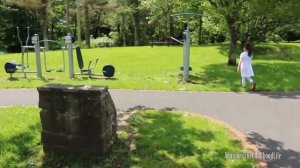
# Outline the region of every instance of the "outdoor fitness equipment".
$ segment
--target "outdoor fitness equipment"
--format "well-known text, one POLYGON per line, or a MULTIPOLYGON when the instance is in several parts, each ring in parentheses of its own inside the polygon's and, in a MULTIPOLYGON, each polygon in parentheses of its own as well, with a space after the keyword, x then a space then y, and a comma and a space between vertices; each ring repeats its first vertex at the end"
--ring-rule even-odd
MULTIPOLYGON (((6 62, 5 66, 5 71, 10 74, 11 78, 13 73, 24 73, 24 77, 26 78, 26 74, 29 73, 37 73, 37 77, 42 78, 41 61, 40 55, 40 51, 41 49, 45 49, 44 47, 40 47, 40 42, 47 41, 55 42, 57 41, 49 40, 43 40, 39 41, 39 37, 37 33, 31 38, 33 46, 22 46, 22 42, 21 44, 22 48, 22 51, 25 51, 25 49, 33 48, 35 50, 36 60, 36 66, 37 70, 35 71, 29 71, 25 70, 24 52, 22 52, 22 62, 23 63, 19 64, 15 61, 10 61, 6 62)), ((63 49, 67 48, 68 52, 69 68, 69 74, 70 78, 75 78, 73 58, 73 53, 72 38, 70 33, 69 33, 64 37, 65 39, 66 47, 61 48, 63 49)), ((115 68, 111 65, 105 65, 102 70, 103 72, 103 76, 107 77, 109 78, 114 76, 115 68)), ((88 72, 89 78, 93 75, 98 76, 100 76, 100 74, 93 74, 92 71, 95 67, 96 63, 93 68, 90 68, 91 62, 90 63, 88 69, 88 71, 84 71, 83 67, 83 61, 81 52, 77 58, 81 57, 82 63, 80 66, 79 64, 81 71, 80 75, 85 75, 87 74, 82 72, 88 72)), ((65 64, 64 56, 64 52, 63 55, 63 63, 65 64)), ((65 65, 64 64, 64 68, 63 71, 65 69, 65 65)), ((47 71, 47 67, 45 66, 45 67, 47 71)), ((29 32, 28 35, 29 37, 29 32)), ((46 58, 45 56, 44 59, 46 58)), ((28 63, 28 58, 27 61, 28 63)))
POLYGON ((189 27, 188 18, 191 16, 200 16, 200 14, 190 13, 180 13, 178 14, 174 14, 170 16, 175 17, 185 17, 186 21, 186 30, 183 31, 183 36, 184 41, 182 42, 179 40, 173 37, 171 37, 171 39, 181 44, 183 44, 183 67, 179 67, 181 68, 179 69, 183 71, 183 81, 187 82, 189 79, 189 71, 193 69, 189 66, 190 50, 190 43, 191 33, 189 29, 189 27))
POLYGON ((39 44, 39 37, 36 33, 32 38, 32 44, 34 44, 33 46, 29 46, 28 44, 29 38, 29 27, 27 27, 27 37, 26 42, 24 47, 19 33, 19 27, 17 27, 17 34, 21 47, 22 56, 21 57, 21 64, 19 64, 15 61, 10 61, 5 63, 5 71, 10 74, 11 79, 12 78, 12 74, 15 73, 23 73, 25 78, 27 77, 27 73, 37 73, 37 77, 42 78, 41 64, 40 55, 40 49, 44 49, 45 48, 41 48, 39 44), (36 71, 28 70, 29 66, 28 51, 29 49, 33 49, 35 50, 36 58, 36 71), (26 53, 26 64, 25 61, 25 51, 26 53))
MULTIPOLYGON (((29 46, 28 43, 30 34, 29 31, 29 27, 27 27, 27 37, 24 47, 22 41, 20 37, 19 27, 17 27, 17 34, 19 42, 20 42, 22 55, 21 58, 21 62, 20 64, 15 61, 10 61, 6 62, 5 66, 5 71, 10 74, 11 79, 12 78, 12 74, 15 73, 23 73, 25 78, 27 77, 27 73, 37 73, 37 77, 42 78, 41 62, 40 55, 40 51, 43 50, 44 58, 44 62, 45 70, 46 72, 50 72, 54 70, 55 69, 51 69, 47 68, 47 64, 46 51, 45 47, 40 47, 40 43, 43 42, 50 42, 60 44, 56 41, 52 40, 39 40, 39 37, 36 33, 32 38, 32 42, 33 46, 29 46), (28 55, 29 49, 33 49, 35 50, 36 60, 36 66, 37 70, 28 70, 29 66, 29 60, 28 55)), ((57 72, 64 72, 65 70, 65 58, 64 51, 66 47, 62 47, 62 64, 63 64, 62 68, 58 69, 57 72)))
POLYGON ((20 43, 22 56, 22 63, 24 66, 24 68, 29 68, 29 64, 28 55, 29 49, 34 49, 34 46, 29 46, 28 43, 30 36, 30 31, 28 26, 27 29, 27 36, 25 44, 25 46, 23 46, 23 43, 20 37, 19 27, 17 27, 17 36, 20 43), (26 52, 26 63, 25 65, 25 60, 24 56, 26 52))
POLYGON ((102 69, 103 75, 101 74, 94 74, 93 71, 95 68, 97 64, 99 59, 96 59, 94 64, 95 65, 91 66, 93 62, 94 61, 89 61, 88 68, 86 69, 84 69, 84 65, 82 56, 81 52, 80 47, 77 47, 76 50, 77 59, 78 65, 80 69, 80 73, 75 73, 78 75, 88 75, 90 79, 93 76, 102 76, 107 77, 109 78, 114 76, 115 68, 111 65, 105 65, 102 69))
POLYGON ((80 69, 80 73, 74 73, 73 51, 73 47, 71 34, 69 32, 66 37, 65 35, 65 41, 68 51, 69 69, 69 77, 74 79, 75 75, 88 75, 90 79, 93 76, 104 76, 109 78, 114 76, 115 69, 114 66, 110 65, 105 65, 102 69, 103 75, 101 74, 97 74, 93 73, 93 71, 95 68, 98 62, 98 59, 96 59, 92 67, 92 61, 89 61, 89 64, 87 68, 85 70, 82 56, 81 51, 79 47, 76 48, 76 53, 77 57, 78 65, 80 69))
MULTIPOLYGON (((62 48, 61 46, 62 52, 62 64, 61 68, 57 69, 56 72, 64 72, 65 70, 65 53, 64 53, 66 48, 64 45, 62 48)), ((47 49, 44 49, 44 67, 46 72, 51 72, 56 70, 52 68, 48 68, 47 57, 46 51, 45 50, 47 49)), ((49 42, 53 43, 60 44, 58 41, 50 40, 42 40, 38 41, 41 43, 42 42, 49 42)), ((43 48, 45 48, 44 46, 43 48)))

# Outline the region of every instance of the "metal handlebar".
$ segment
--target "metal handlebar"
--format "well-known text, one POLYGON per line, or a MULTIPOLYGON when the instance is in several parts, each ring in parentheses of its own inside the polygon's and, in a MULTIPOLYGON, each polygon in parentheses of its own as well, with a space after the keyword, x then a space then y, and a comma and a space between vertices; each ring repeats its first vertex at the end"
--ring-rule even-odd
POLYGON ((27 33, 26 46, 28 46, 28 42, 30 37, 28 36, 30 36, 29 27, 27 27, 27 33))
POLYGON ((18 39, 20 43, 21 46, 23 46, 21 38, 20 39, 19 27, 15 27, 17 28, 17 33, 18 39))
POLYGON ((38 41, 41 43, 42 42, 53 42, 59 44, 61 44, 57 41, 51 40, 42 40, 38 41))
POLYGON ((181 41, 173 37, 170 37, 171 39, 183 45, 185 44, 181 41))

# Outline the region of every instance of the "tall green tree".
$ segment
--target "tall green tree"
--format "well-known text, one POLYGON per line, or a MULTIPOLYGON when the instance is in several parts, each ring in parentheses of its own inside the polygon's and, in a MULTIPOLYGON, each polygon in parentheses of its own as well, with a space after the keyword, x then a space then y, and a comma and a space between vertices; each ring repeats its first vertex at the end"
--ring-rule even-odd
POLYGON ((153 32, 153 36, 156 36, 163 37, 166 39, 171 36, 174 36, 175 32, 174 31, 174 26, 173 21, 174 21, 171 15, 177 12, 178 7, 180 6, 180 2, 176 0, 143 0, 142 3, 143 7, 149 11, 149 14, 147 18, 148 20, 148 24, 154 29, 153 32))
POLYGON ((248 5, 244 7, 244 14, 241 18, 240 37, 241 45, 247 41, 257 42, 261 42, 266 40, 268 35, 276 33, 278 29, 299 23, 300 23, 300 5, 297 0, 271 0, 267 1, 253 0, 248 5))
POLYGON ((279 27, 280 27, 295 23, 299 23, 300 12, 299 10, 300 6, 298 0, 270 0, 266 1, 256 0, 208 0, 214 9, 214 11, 221 17, 223 17, 227 25, 228 30, 230 37, 230 45, 229 50, 228 65, 236 65, 236 60, 238 47, 237 43, 240 39, 242 46, 246 41, 259 42, 264 41, 268 33, 273 32, 279 27))
POLYGON ((239 36, 239 32, 240 24, 239 26, 240 21, 240 17, 244 14, 242 14, 242 10, 247 2, 249 0, 208 0, 209 2, 214 8, 217 13, 224 18, 227 25, 229 34, 230 34, 230 38, 229 55, 227 64, 236 66, 237 48, 237 44, 239 36))
MULTIPOLYGON (((86 48, 90 48, 90 44, 91 30, 91 18, 94 14, 95 9, 100 9, 98 8, 105 5, 109 2, 106 0, 77 0, 78 7, 81 7, 77 9, 83 9, 84 26, 85 38, 86 44, 86 48)), ((79 18, 77 18, 78 21, 79 18)), ((78 12, 77 14, 79 14, 78 12)), ((80 16, 76 16, 78 17, 80 16)))
POLYGON ((132 18, 131 20, 132 14, 133 12, 134 14, 134 9, 130 6, 129 1, 123 0, 112 0, 109 2, 115 6, 116 6, 116 10, 110 14, 111 16, 109 21, 107 21, 110 26, 115 27, 115 28, 118 33, 119 38, 120 42, 119 42, 121 46, 126 46, 130 44, 130 38, 128 38, 130 33, 130 29, 129 28, 132 23, 132 18))

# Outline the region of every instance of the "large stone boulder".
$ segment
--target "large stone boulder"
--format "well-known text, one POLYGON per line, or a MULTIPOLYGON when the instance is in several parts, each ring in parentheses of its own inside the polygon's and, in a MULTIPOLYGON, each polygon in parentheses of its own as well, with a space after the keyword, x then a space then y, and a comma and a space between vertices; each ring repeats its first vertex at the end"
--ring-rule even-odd
POLYGON ((76 86, 68 85, 50 84, 38 88, 39 96, 39 106, 41 109, 40 115, 42 126, 41 138, 44 151, 47 155, 51 153, 58 154, 92 154, 101 155, 106 153, 115 141, 117 137, 116 133, 117 127, 117 112, 107 87, 89 86, 76 86))

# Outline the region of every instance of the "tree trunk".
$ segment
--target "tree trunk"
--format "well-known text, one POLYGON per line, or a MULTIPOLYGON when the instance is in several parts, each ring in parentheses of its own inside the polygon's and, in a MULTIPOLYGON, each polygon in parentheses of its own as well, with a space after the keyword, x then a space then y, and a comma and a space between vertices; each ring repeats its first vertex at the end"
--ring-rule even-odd
POLYGON ((134 33, 134 46, 138 46, 139 44, 139 23, 138 12, 135 12, 133 15, 133 19, 134 33))
POLYGON ((237 16, 229 16, 227 17, 227 21, 230 37, 230 42, 229 55, 228 62, 227 64, 231 66, 236 66, 236 61, 237 49, 238 33, 237 22, 236 24, 237 19, 233 17, 236 17, 237 16))
POLYGON ((70 24, 71 21, 70 16, 70 0, 66 0, 66 20, 67 26, 66 24, 67 29, 67 33, 71 33, 71 29, 70 24))
POLYGON ((203 44, 202 37, 202 28, 203 24, 202 15, 199 17, 199 21, 198 34, 198 45, 199 45, 203 44))
POLYGON ((89 13, 89 9, 88 5, 85 5, 84 7, 85 27, 85 36, 86 44, 86 48, 90 48, 90 22, 89 13))
POLYGON ((174 36, 174 31, 173 18, 170 14, 168 14, 169 16, 168 15, 169 19, 169 37, 174 36))
POLYGON ((123 15, 122 17, 122 23, 121 30, 122 36, 123 46, 126 46, 126 32, 125 23, 125 19, 123 15))
MULTIPOLYGON (((47 6, 41 9, 42 22, 41 20, 42 23, 42 26, 43 40, 48 40, 48 17, 47 10, 47 6)), ((45 50, 49 50, 49 46, 48 41, 45 41, 44 44, 45 50)))
POLYGON ((50 36, 50 39, 54 39, 57 38, 53 36, 55 27, 55 25, 53 21, 51 21, 50 31, 48 35, 49 38, 50 36))
POLYGON ((139 44, 139 17, 138 19, 139 15, 138 11, 134 11, 136 12, 133 14, 133 19, 134 33, 134 46, 138 46, 139 44))
POLYGON ((76 10, 77 24, 77 36, 78 44, 81 48, 82 39, 81 38, 81 13, 80 6, 81 5, 77 4, 77 10, 76 8, 77 12, 76 10))

